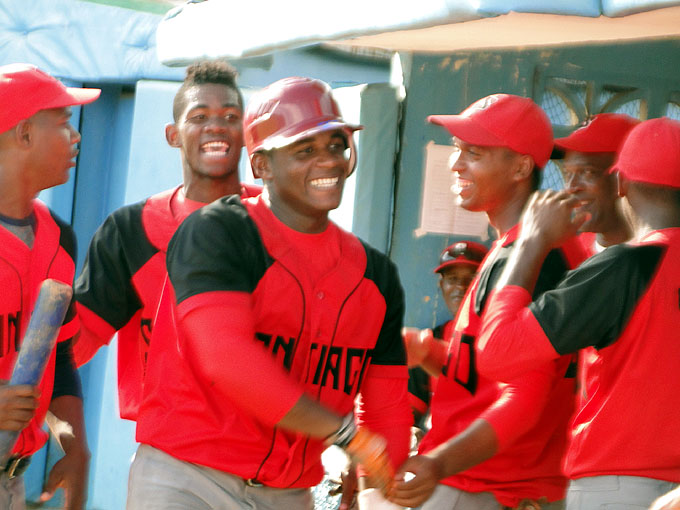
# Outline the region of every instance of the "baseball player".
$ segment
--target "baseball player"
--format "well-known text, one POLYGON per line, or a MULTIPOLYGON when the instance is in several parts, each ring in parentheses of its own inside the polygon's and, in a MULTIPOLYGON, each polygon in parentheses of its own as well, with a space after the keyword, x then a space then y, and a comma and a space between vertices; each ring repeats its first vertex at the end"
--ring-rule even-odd
MULTIPOLYGON (((518 234, 518 224, 523 208, 537 187, 540 169, 546 164, 553 148, 552 129, 546 114, 530 99, 506 94, 497 94, 480 99, 459 115, 437 115, 429 117, 428 121, 445 126, 459 152, 452 169, 458 176, 456 188, 461 206, 470 211, 485 211, 498 236, 469 288, 457 317, 445 356, 434 350, 425 354, 423 363, 439 374, 431 405, 432 427, 420 444, 420 455, 410 458, 400 467, 397 480, 409 471, 415 475, 412 480, 396 482, 389 498, 397 504, 440 510, 519 508, 561 508, 566 482, 560 469, 568 419, 573 408, 575 361, 570 355, 536 368, 504 384, 478 373, 475 355, 475 346, 486 303, 518 234)), ((536 294, 553 287, 569 268, 586 258, 581 244, 574 238, 549 254, 544 264, 539 264, 540 280, 536 288, 536 294)), ((421 343, 428 343, 425 335, 421 343)))
POLYGON ((125 206, 113 212, 96 231, 91 241, 82 271, 75 283, 75 294, 83 330, 74 347, 74 356, 78 366, 88 362, 100 347, 109 343, 118 331, 118 380, 120 416, 134 421, 138 410, 152 326, 166 274, 165 260, 168 242, 183 219, 198 208, 224 195, 239 194, 249 196, 260 193, 259 187, 241 185, 238 178, 238 166, 242 145, 242 120, 243 100, 235 81, 236 71, 224 61, 203 61, 187 67, 185 80, 174 97, 173 112, 174 122, 166 126, 166 138, 169 145, 179 149, 182 165, 183 184, 134 204, 125 206))
MULTIPOLYGON (((406 359, 400 333, 403 317, 403 293, 395 266, 388 258, 329 221, 328 212, 339 205, 344 184, 356 161, 351 133, 360 128, 344 122, 328 85, 316 79, 289 78, 273 83, 251 98, 244 116, 244 135, 253 172, 265 182, 262 196, 243 200, 233 197, 219 199, 188 217, 170 242, 167 256, 169 283, 164 289, 151 345, 143 398, 137 425, 137 439, 141 443, 131 469, 128 509, 236 509, 313 508, 310 488, 323 478, 320 454, 330 444, 341 445, 373 476, 368 484, 385 485, 392 479, 384 448, 395 466, 407 456, 411 421, 407 395, 406 359), (353 411, 358 396, 356 423, 353 411)), ((377 493, 369 488, 359 494, 360 508, 378 508, 361 502, 377 493)))
POLYGON ((0 67, 0 177, 0 279, 2 283, 0 325, 0 430, 21 431, 8 463, 0 467, 0 508, 14 510, 25 509, 23 474, 33 454, 46 442, 46 435, 41 428, 48 412, 52 413, 48 422, 64 450, 65 456, 52 468, 41 499, 49 499, 58 486, 66 489, 66 509, 84 509, 89 453, 85 439, 80 381, 72 359, 71 340, 79 326, 73 303, 68 312, 40 383, 36 386, 7 386, 42 281, 49 278, 72 285, 75 268, 75 237, 71 228, 36 198, 40 191, 66 182, 78 152, 79 134, 70 124, 71 106, 90 103, 99 96, 101 90, 69 88, 34 66, 26 64, 11 64, 0 67), (60 427, 64 421, 69 427, 60 427))
MULTIPOLYGON (((444 339, 451 338, 456 316, 468 287, 472 281, 479 265, 488 251, 487 247, 473 241, 465 240, 454 243, 443 250, 439 258, 439 263, 433 272, 439 275, 439 286, 445 303, 451 315, 452 319, 436 326, 432 331, 431 335, 437 346, 429 346, 441 350, 444 356, 447 345, 444 339)), ((407 350, 409 369, 409 397, 414 415, 414 421, 417 427, 424 431, 428 428, 425 423, 430 403, 430 394, 433 389, 431 376, 421 364, 425 355, 414 360, 417 350, 414 346, 407 350)), ((419 342, 420 329, 412 328, 404 328, 403 335, 407 347, 411 342, 419 342)))
POLYGON ((680 123, 664 118, 644 121, 629 132, 613 169, 618 173, 618 190, 633 226, 634 241, 614 246, 596 255, 566 277, 557 288, 532 302, 529 293, 535 278, 533 264, 540 263, 546 251, 586 219, 583 213, 573 214, 572 208, 579 202, 567 193, 549 193, 535 197, 523 220, 521 236, 490 301, 478 347, 480 371, 491 376, 509 378, 533 366, 588 346, 597 348, 598 360, 587 367, 586 380, 593 389, 574 417, 564 471, 571 480, 567 498, 568 510, 599 508, 645 508, 680 481, 680 450, 675 429, 667 424, 680 422, 680 397, 674 384, 680 359, 680 347, 676 332, 680 324, 680 171, 680 123))
POLYGON ((608 172, 615 160, 616 154, 627 134, 639 121, 625 114, 603 113, 592 116, 585 124, 567 137, 555 139, 556 154, 562 163, 561 167, 565 183, 565 188, 581 202, 577 211, 589 213, 589 218, 581 228, 581 237, 587 249, 593 253, 600 251, 609 246, 629 240, 632 234, 630 225, 624 216, 616 188, 616 177, 608 172))
MULTIPOLYGON (((588 214, 588 218, 581 227, 579 237, 589 255, 599 252, 610 246, 629 240, 632 235, 632 229, 623 212, 621 201, 618 195, 615 175, 609 172, 615 161, 616 155, 628 133, 639 121, 627 115, 612 113, 602 113, 592 117, 581 127, 566 137, 555 140, 554 158, 561 159, 561 168, 567 191, 579 200, 579 206, 574 210, 588 214)), ((589 388, 584 376, 587 371, 585 364, 597 363, 598 355, 594 348, 580 349, 578 354, 579 360, 577 402, 577 408, 595 388, 589 388)))

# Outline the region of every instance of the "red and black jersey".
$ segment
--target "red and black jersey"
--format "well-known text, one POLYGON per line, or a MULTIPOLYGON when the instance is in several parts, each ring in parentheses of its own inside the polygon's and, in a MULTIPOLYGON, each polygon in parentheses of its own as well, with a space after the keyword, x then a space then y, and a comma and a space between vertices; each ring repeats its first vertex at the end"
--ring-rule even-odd
MULTIPOLYGON (((23 241, 4 228, 0 227, 0 320, 0 379, 10 379, 23 336, 35 304, 41 283, 49 277, 72 286, 75 269, 75 237, 71 228, 53 214, 42 202, 35 200, 32 206, 36 221, 34 247, 30 249, 23 241)), ((66 346, 80 327, 73 303, 67 313, 57 340, 57 344, 49 359, 39 386, 41 394, 38 409, 33 419, 20 435, 13 452, 22 456, 32 454, 44 444, 47 435, 41 428, 52 397, 55 380, 55 366, 57 362, 57 349, 61 350, 61 356, 69 356, 71 351, 60 346, 66 346)), ((73 367, 70 357, 65 364, 73 367)), ((60 394, 71 394, 68 390, 60 394)))
MULTIPOLYGON (((491 491, 502 505, 513 507, 521 500, 546 498, 550 501, 562 499, 567 482, 561 472, 560 463, 566 440, 567 423, 573 409, 575 373, 575 362, 570 356, 536 367, 527 374, 504 384, 479 374, 475 350, 482 316, 489 296, 506 263, 518 230, 518 225, 494 244, 469 288, 457 316, 455 328, 449 344, 448 360, 438 381, 431 405, 432 427, 421 442, 420 451, 427 452, 463 431, 475 420, 481 418, 489 422, 496 433, 500 450, 495 456, 465 471, 444 479, 441 483, 471 492, 491 491)), ((577 240, 573 240, 560 249, 551 251, 541 269, 536 288, 536 295, 556 285, 569 268, 578 265, 586 256, 577 240)))
POLYGON ((308 259, 323 253, 302 253, 290 242, 282 226, 261 197, 241 202, 235 197, 216 201, 186 219, 169 245, 168 272, 172 286, 166 285, 153 333, 143 401, 138 418, 137 440, 162 450, 182 460, 218 469, 245 478, 254 478, 271 487, 309 487, 319 482, 323 474, 320 458, 324 442, 274 426, 303 393, 342 415, 351 411, 359 394, 362 400, 359 422, 388 436, 391 429, 404 430, 399 455, 403 461, 407 453, 411 419, 408 407, 406 357, 401 337, 404 303, 396 267, 387 257, 331 223, 328 228, 338 242, 340 259, 315 283, 309 275, 308 259), (185 329, 190 317, 204 309, 215 310, 200 326, 197 340, 211 355, 196 360, 185 329), (366 393, 380 379, 397 381, 402 390, 397 403, 389 396, 366 393), (211 324, 228 316, 235 329, 251 330, 250 336, 233 331, 214 331, 211 324), (386 413, 382 419, 375 419, 377 406, 386 413), (222 377, 230 377, 230 385, 216 382, 222 377), (177 306, 166 295, 174 290, 177 306))
POLYGON ((680 482, 680 444, 676 428, 670 424, 680 423, 680 395, 675 384, 680 363, 680 345, 678 333, 680 320, 680 227, 652 232, 640 242, 613 246, 592 257, 563 280, 558 287, 531 303, 527 292, 522 288, 510 286, 495 291, 484 327, 481 356, 484 369, 492 373, 522 371, 522 364, 537 362, 591 346, 595 357, 586 366, 585 379, 588 393, 574 418, 569 448, 565 460, 565 471, 570 478, 604 475, 638 476, 680 482), (509 349, 522 354, 513 359, 498 359, 509 349), (513 342, 505 341, 509 330, 513 336, 513 342))
MULTIPOLYGON (((83 328, 80 338, 73 348, 77 366, 87 362, 101 346, 109 343, 115 332, 118 332, 118 383, 120 416, 134 421, 140 402, 146 361, 152 326, 166 274, 165 260, 168 244, 180 223, 191 213, 205 204, 181 197, 182 185, 137 203, 120 208, 107 217, 92 238, 82 271, 76 281, 74 289, 83 328)), ((246 196, 254 196, 262 190, 257 186, 242 186, 242 193, 246 196)))

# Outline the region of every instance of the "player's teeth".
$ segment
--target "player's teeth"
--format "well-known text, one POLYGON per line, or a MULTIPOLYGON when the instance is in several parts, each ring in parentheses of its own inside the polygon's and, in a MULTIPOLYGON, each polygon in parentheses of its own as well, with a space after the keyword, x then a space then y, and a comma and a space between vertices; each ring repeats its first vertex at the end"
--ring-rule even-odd
POLYGON ((309 182, 314 186, 317 187, 331 187, 337 184, 339 180, 338 176, 333 178, 327 178, 315 179, 309 182))
POLYGON ((456 179, 450 189, 454 194, 459 195, 462 190, 470 186, 471 184, 469 181, 460 179, 456 179))
POLYGON ((224 154, 229 148, 228 144, 224 142, 209 142, 202 145, 202 150, 207 154, 211 155, 224 154))

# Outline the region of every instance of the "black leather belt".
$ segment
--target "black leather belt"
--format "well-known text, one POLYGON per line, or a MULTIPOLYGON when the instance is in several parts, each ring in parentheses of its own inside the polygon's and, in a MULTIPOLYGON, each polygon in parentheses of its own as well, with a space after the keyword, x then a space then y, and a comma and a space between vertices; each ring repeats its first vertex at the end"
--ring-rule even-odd
POLYGON ((30 463, 30 456, 18 457, 20 456, 11 456, 4 467, 0 470, 0 474, 5 474, 10 480, 17 477, 21 475, 25 472, 28 467, 30 463))

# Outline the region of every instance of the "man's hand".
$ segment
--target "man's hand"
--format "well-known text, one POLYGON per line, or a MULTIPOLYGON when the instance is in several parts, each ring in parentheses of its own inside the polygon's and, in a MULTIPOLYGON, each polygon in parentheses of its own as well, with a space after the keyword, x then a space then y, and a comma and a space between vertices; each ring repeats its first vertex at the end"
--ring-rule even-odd
POLYGON ((431 329, 420 330, 419 328, 409 327, 404 327, 402 330, 402 336, 406 349, 408 366, 412 367, 420 365, 423 361, 430 353, 434 341, 431 329))
POLYGON ((346 451, 354 462, 361 464, 366 471, 370 482, 375 486, 386 492, 392 481, 393 475, 393 471, 387 450, 387 441, 381 436, 363 427, 358 429, 354 437, 345 448, 346 451))
POLYGON ((680 486, 675 489, 662 496, 655 501, 650 508, 650 510, 680 510, 680 486))
POLYGON ((40 498, 41 502, 48 501, 59 487, 65 490, 65 510, 81 510, 85 508, 85 504, 87 492, 87 478, 89 466, 90 452, 85 448, 74 443, 70 447, 68 453, 54 465, 49 475, 40 498))
POLYGON ((541 192, 535 192, 529 202, 523 214, 521 222, 520 239, 529 240, 540 242, 546 247, 546 252, 563 244, 568 238, 573 237, 588 218, 588 213, 574 213, 574 209, 580 204, 578 199, 564 190, 558 191, 548 190, 541 192))
POLYGON ((358 483, 357 479, 356 466, 351 462, 347 469, 341 473, 340 487, 329 492, 329 495, 334 496, 341 493, 341 498, 338 510, 357 510, 356 496, 358 483))
POLYGON ((15 431, 20 431, 24 429, 33 417, 39 404, 40 393, 37 387, 26 385, 20 385, 12 386, 6 385, 6 381, 0 381, 0 430, 15 431))
POLYGON ((82 401, 79 397, 64 395, 53 399, 46 417, 46 421, 53 435, 57 439, 65 454, 63 458, 55 464, 49 475, 40 499, 45 501, 51 498, 57 488, 63 488, 65 492, 65 510, 83 510, 86 501, 89 464, 90 456, 85 435, 82 405, 82 401))
POLYGON ((407 459, 399 469, 388 493, 388 499, 398 505, 408 507, 418 507, 429 499, 441 478, 441 468, 437 460, 426 455, 417 455, 407 459), (410 473, 410 479, 406 479, 406 473, 410 473))

